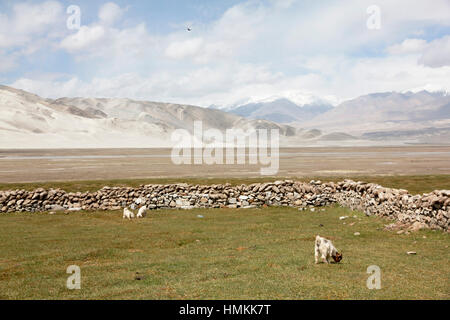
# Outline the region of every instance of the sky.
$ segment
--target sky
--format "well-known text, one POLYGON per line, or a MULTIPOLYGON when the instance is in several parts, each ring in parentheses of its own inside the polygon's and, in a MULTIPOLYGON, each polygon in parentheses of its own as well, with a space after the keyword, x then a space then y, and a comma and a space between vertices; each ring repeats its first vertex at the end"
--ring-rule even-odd
POLYGON ((391 91, 450 90, 450 0, 348 0, 344 1, 258 0, 239 1, 231 0, 100 1, 34 1, 0 0, 0 83, 29 91, 47 98, 72 97, 116 97, 207 106, 228 106, 278 97, 286 97, 299 104, 324 101, 334 104, 369 93, 391 91), (75 4, 80 12, 70 10, 75 4))

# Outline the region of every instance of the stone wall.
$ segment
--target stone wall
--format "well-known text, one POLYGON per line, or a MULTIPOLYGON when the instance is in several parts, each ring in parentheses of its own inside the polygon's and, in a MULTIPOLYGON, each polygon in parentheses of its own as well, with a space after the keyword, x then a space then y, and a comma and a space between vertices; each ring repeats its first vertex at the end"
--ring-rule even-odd
POLYGON ((31 191, 20 190, 0 191, 0 213, 17 212, 31 212, 65 210, 118 210, 126 206, 130 206, 139 199, 143 199, 149 209, 176 208, 188 209, 193 208, 250 208, 262 206, 286 206, 304 208, 323 206, 335 203, 353 210, 360 210, 369 215, 385 216, 406 223, 421 222, 429 227, 448 231, 450 218, 450 190, 437 190, 427 194, 411 196, 406 190, 386 188, 376 184, 346 180, 339 183, 315 181, 308 183, 287 180, 268 183, 257 183, 249 185, 232 186, 228 184, 222 184, 205 186, 184 184, 162 185, 143 185, 137 188, 121 187, 105 187, 95 192, 75 193, 68 193, 59 189, 44 190, 38 189, 31 191))

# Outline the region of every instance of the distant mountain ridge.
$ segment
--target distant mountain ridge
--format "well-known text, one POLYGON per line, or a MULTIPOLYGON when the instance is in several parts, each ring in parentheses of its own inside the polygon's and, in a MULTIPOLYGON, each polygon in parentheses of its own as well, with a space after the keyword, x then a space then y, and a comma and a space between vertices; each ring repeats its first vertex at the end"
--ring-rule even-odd
POLYGON ((297 121, 305 121, 313 119, 317 115, 324 113, 332 109, 333 105, 316 103, 300 106, 285 98, 281 98, 274 101, 248 104, 244 105, 230 111, 232 113, 252 119, 263 119, 280 123, 291 123, 297 121))
POLYGON ((264 99, 256 102, 252 102, 241 104, 237 104, 222 108, 216 105, 209 106, 210 109, 218 109, 250 119, 261 119, 286 124, 298 121, 305 121, 310 120, 316 116, 332 109, 333 107, 330 103, 316 98, 308 103, 302 104, 298 104, 287 98, 283 97, 277 97, 270 99, 264 99))
POLYGON ((278 129, 280 133, 280 146, 355 145, 419 143, 450 144, 450 94, 442 92, 431 92, 425 91, 400 93, 396 92, 374 93, 346 101, 334 107, 326 103, 317 102, 300 106, 286 98, 271 99, 232 107, 226 112, 222 109, 208 108, 186 105, 126 99, 90 98, 71 98, 45 99, 25 91, 0 85, 0 148, 48 148, 167 147, 171 146, 171 133, 177 129, 184 129, 192 133, 194 121, 202 121, 203 131, 212 128, 222 131, 229 129, 278 129))
POLYGON ((366 95, 350 100, 344 102, 332 109, 315 117, 307 122, 296 123, 307 128, 317 128, 325 130, 335 130, 339 129, 354 134, 362 134, 366 132, 410 130, 422 130, 428 128, 443 128, 450 127, 450 95, 445 92, 435 92, 422 91, 418 92, 404 92, 406 93, 393 92, 375 93, 366 95))
POLYGON ((227 129, 241 129, 245 131, 252 129, 278 129, 282 139, 296 136, 297 128, 264 120, 252 120, 218 110, 213 110, 195 106, 124 99, 86 98, 73 98, 45 99, 31 93, 5 86, 0 86, 0 148, 48 148, 83 147, 171 147, 171 133, 177 129, 184 129, 192 133, 195 121, 202 121, 203 131, 212 128, 223 131, 227 129))
MULTIPOLYGON (((325 101, 315 97, 310 104, 299 105, 286 98, 266 99, 261 101, 237 105, 223 109, 231 113, 250 119, 262 119, 309 130, 321 130, 320 139, 326 140, 325 134, 332 133, 330 137, 345 139, 346 135, 339 135, 335 133, 350 134, 349 139, 353 136, 374 141, 391 140, 406 140, 417 139, 417 141, 438 141, 439 137, 446 138, 447 132, 450 128, 450 94, 444 91, 432 92, 423 90, 418 92, 387 92, 373 93, 342 102, 335 107, 325 101)), ((310 134, 300 133, 301 136, 315 136, 310 134)))

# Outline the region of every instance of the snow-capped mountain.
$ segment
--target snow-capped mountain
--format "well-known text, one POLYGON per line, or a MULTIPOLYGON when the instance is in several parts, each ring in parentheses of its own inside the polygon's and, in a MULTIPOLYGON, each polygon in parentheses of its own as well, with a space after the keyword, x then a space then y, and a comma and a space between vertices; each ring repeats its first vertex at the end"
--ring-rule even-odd
POLYGON ((219 106, 213 105, 212 108, 217 108, 222 109, 228 111, 247 105, 252 104, 268 104, 273 103, 277 101, 283 100, 287 100, 296 105, 300 107, 311 105, 328 105, 333 106, 338 104, 339 100, 332 96, 323 97, 319 97, 315 95, 310 93, 300 92, 290 92, 290 91, 282 94, 266 96, 254 96, 240 99, 231 104, 223 106, 219 106))
POLYGON ((334 108, 328 104, 322 104, 316 103, 300 106, 285 98, 281 98, 270 102, 253 103, 240 106, 229 111, 230 112, 251 119, 262 119, 272 121, 279 123, 289 123, 307 121, 312 119, 318 115, 326 112, 334 108))
POLYGON ((285 96, 272 96, 264 98, 245 98, 230 105, 221 107, 216 105, 208 106, 212 109, 219 109, 228 112, 251 119, 262 119, 275 122, 288 124, 294 122, 310 120, 316 116, 332 109, 333 105, 328 100, 319 98, 313 95, 303 94, 296 94, 290 93, 285 96))

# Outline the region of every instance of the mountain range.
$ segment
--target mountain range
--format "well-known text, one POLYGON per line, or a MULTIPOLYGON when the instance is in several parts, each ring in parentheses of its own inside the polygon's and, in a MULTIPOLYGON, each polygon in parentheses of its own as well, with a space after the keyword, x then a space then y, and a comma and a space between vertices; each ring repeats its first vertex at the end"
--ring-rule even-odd
POLYGON ((334 106, 321 100, 314 101, 304 104, 297 104, 285 98, 276 99, 269 101, 254 102, 225 109, 229 112, 251 119, 264 119, 307 130, 309 136, 314 135, 319 135, 321 140, 336 140, 340 141, 356 139, 363 140, 392 142, 427 143, 448 143, 450 136, 450 95, 446 92, 436 92, 420 91, 418 92, 388 92, 368 94, 346 101, 334 106))
POLYGON ((279 129, 281 146, 324 145, 356 145, 379 144, 424 143, 448 143, 450 136, 450 95, 444 92, 431 92, 425 91, 400 93, 396 92, 376 93, 363 96, 347 101, 335 106, 319 100, 300 105, 286 98, 279 98, 267 101, 255 101, 230 108, 205 108, 187 105, 113 98, 70 98, 46 99, 25 91, 5 86, 0 86, 0 148, 75 148, 136 147, 167 147, 173 144, 169 138, 174 129, 184 129, 192 133, 194 121, 202 121, 203 130, 214 128, 223 131, 227 129, 279 129))
POLYGON ((331 110, 334 107, 330 104, 316 103, 306 104, 300 106, 286 98, 280 98, 273 101, 267 102, 251 103, 239 106, 228 111, 234 114, 251 119, 263 119, 279 123, 287 123, 308 121, 321 114, 331 110))
POLYGON ((129 99, 75 98, 45 99, 25 91, 5 86, 0 86, 0 148, 72 148, 95 147, 99 148, 110 147, 167 147, 171 145, 171 133, 176 129, 184 129, 192 133, 195 121, 202 121, 203 131, 212 128, 223 131, 227 129, 278 129, 282 138, 296 137, 297 129, 293 127, 264 120, 252 120, 218 110, 213 110, 194 106, 133 100, 129 99))
POLYGON ((344 102, 332 109, 319 115, 308 121, 298 123, 307 128, 320 128, 330 130, 340 129, 345 128, 347 132, 355 134, 362 134, 366 132, 377 131, 404 130, 424 129, 428 127, 439 128, 445 128, 449 126, 450 122, 450 95, 444 92, 435 92, 421 91, 416 93, 410 92, 403 93, 393 92, 377 93, 366 95, 350 100, 344 102))

